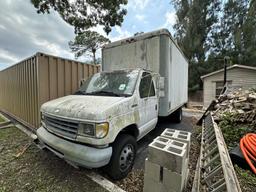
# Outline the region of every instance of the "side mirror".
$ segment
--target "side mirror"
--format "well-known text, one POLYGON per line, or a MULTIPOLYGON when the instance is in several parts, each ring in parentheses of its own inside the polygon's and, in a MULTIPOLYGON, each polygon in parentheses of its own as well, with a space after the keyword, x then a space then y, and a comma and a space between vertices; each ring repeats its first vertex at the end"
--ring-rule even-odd
POLYGON ((81 79, 79 83, 79 87, 80 87, 84 84, 86 80, 85 79, 81 79))

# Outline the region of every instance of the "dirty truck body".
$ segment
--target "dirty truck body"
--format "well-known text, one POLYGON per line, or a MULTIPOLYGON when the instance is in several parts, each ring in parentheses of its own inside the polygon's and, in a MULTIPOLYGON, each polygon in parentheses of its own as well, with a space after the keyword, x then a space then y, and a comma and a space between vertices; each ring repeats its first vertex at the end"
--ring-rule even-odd
POLYGON ((108 44, 102 51, 102 71, 111 71, 123 68, 123 69, 132 68, 140 68, 150 70, 159 74, 161 78, 160 82, 161 86, 159 104, 159 116, 167 116, 186 103, 188 98, 187 94, 188 76, 188 63, 182 52, 175 42, 172 38, 168 30, 164 29, 144 34, 108 44))
POLYGON ((106 45, 102 51, 103 61, 102 68, 102 72, 94 75, 85 82, 75 94, 50 101, 42 105, 41 109, 42 117, 42 125, 37 131, 39 141, 39 145, 43 148, 47 148, 60 157, 77 166, 82 166, 90 168, 96 168, 105 166, 108 174, 115 179, 119 179, 125 177, 131 169, 136 155, 136 142, 153 129, 155 128, 159 116, 169 116, 172 112, 177 121, 181 121, 181 108, 187 101, 187 87, 188 65, 186 60, 182 53, 171 37, 167 30, 160 30, 154 32, 142 34, 126 39, 106 45))

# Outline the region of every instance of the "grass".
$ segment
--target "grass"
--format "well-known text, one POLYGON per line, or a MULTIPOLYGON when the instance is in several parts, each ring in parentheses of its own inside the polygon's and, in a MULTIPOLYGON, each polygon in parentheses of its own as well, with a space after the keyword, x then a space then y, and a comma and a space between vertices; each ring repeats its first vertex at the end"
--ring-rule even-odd
POLYGON ((239 180, 240 186, 242 190, 242 191, 251 192, 255 192, 256 188, 256 178, 254 174, 249 170, 245 170, 241 168, 236 165, 234 167, 238 178, 239 180))
POLYGON ((50 152, 39 150, 25 134, 16 128, 9 128, 0 130, 0 192, 19 191, 53 191, 57 192, 80 191, 101 192, 105 192, 106 190, 90 180, 86 175, 87 170, 78 170, 74 168, 61 159, 58 158, 50 152), (23 154, 18 157, 16 157, 26 146, 29 146, 23 154))

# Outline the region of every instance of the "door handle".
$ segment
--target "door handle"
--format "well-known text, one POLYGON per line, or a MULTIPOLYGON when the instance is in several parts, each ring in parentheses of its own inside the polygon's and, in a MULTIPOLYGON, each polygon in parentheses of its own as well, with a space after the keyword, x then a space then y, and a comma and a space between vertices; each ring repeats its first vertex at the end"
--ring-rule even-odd
POLYGON ((133 104, 131 107, 133 108, 138 106, 138 104, 133 104))
POLYGON ((155 108, 156 112, 157 111, 157 107, 158 108, 156 103, 155 108))

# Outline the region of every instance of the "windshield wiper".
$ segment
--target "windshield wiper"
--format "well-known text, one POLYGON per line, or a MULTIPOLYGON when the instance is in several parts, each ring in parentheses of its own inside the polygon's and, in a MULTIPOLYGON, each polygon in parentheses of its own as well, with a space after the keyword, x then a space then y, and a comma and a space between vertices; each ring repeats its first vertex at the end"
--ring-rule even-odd
POLYGON ((129 97, 133 95, 130 94, 120 93, 119 96, 124 97, 129 97))
POLYGON ((115 96, 120 97, 125 96, 123 97, 132 96, 128 94, 121 94, 109 91, 96 91, 94 92, 86 93, 86 95, 94 95, 103 94, 111 96, 115 96))
POLYGON ((85 91, 79 90, 75 92, 74 95, 86 95, 86 93, 84 92, 85 91))

